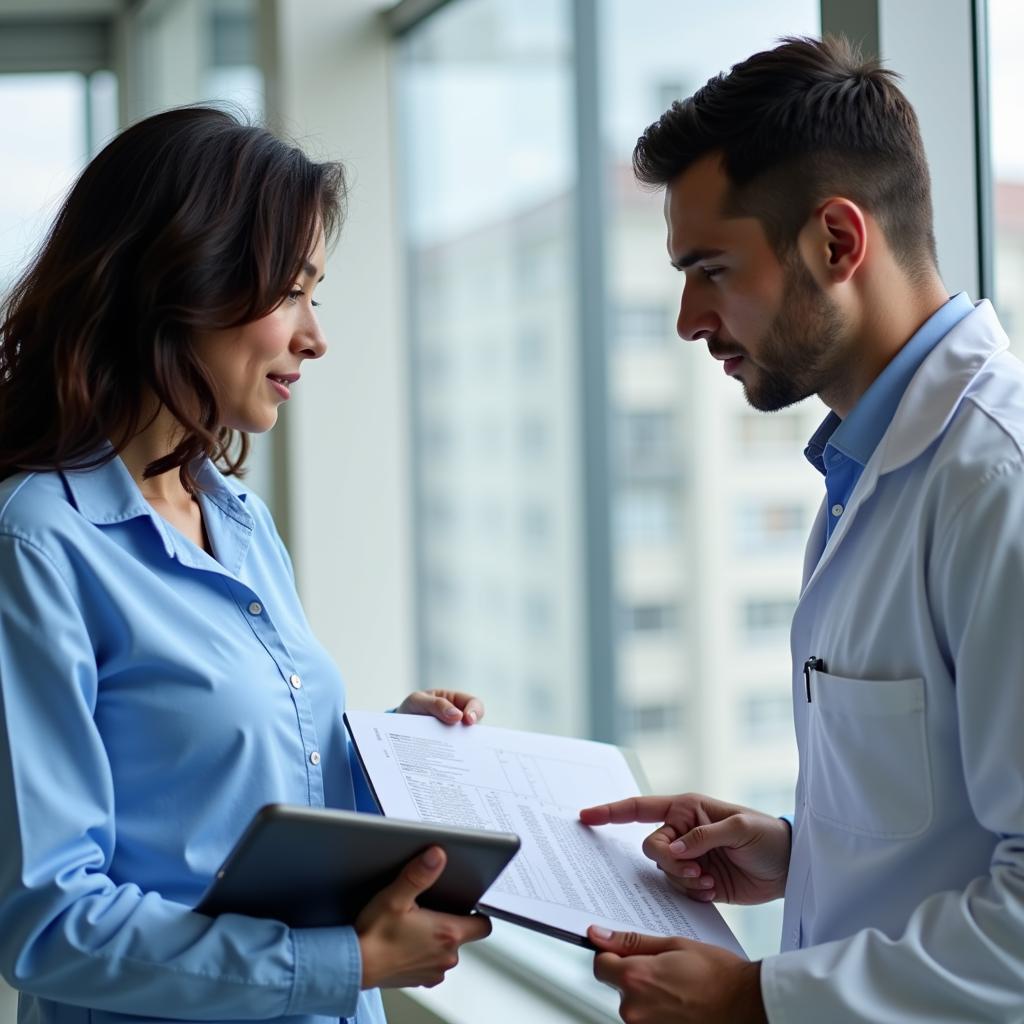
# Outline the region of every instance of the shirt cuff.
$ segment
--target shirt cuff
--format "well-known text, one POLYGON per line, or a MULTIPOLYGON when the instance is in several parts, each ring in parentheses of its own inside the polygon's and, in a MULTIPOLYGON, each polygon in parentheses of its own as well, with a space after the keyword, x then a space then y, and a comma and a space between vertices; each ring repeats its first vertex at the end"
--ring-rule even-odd
POLYGON ((291 933, 294 952, 294 978, 288 1013, 296 1015, 321 1015, 350 1017, 355 1015, 360 992, 362 968, 360 947, 355 930, 350 927, 325 927, 319 928, 293 929, 291 933))

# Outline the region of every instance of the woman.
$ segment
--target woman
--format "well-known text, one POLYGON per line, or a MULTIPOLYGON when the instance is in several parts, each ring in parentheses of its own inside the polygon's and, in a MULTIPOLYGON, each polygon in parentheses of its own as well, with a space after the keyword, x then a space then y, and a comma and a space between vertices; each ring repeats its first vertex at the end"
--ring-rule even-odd
MULTIPOLYGON (((66 1022, 269 1019, 383 1021, 377 986, 435 984, 456 961, 458 945, 487 933, 486 920, 431 913, 414 904, 444 865, 441 850, 429 850, 373 901, 353 928, 290 929, 276 922, 229 915, 214 919, 190 911, 253 813, 268 801, 371 810, 342 727, 343 689, 336 669, 311 633, 294 587, 291 565, 265 505, 236 481, 246 453, 245 432, 269 430, 306 364, 326 351, 312 299, 343 210, 344 180, 339 165, 311 163, 300 151, 217 110, 189 107, 151 117, 122 133, 87 167, 64 204, 40 253, 6 302, 0 332, 0 818, 0 970, 21 996, 20 1019, 66 1022)), ((484 713, 481 703, 466 694, 414 693, 398 709, 471 725, 484 713)))

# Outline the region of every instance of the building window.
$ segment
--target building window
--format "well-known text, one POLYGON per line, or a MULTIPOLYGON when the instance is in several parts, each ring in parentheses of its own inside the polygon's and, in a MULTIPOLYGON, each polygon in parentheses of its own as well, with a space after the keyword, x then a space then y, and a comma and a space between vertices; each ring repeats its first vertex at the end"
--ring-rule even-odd
POLYGON ((762 644, 783 641, 787 638, 796 602, 788 598, 758 598, 750 598, 743 602, 741 619, 745 638, 750 644, 762 644))
POLYGON ((542 544, 550 538, 551 518, 549 510, 545 505, 537 503, 528 503, 521 511, 521 526, 523 539, 528 545, 542 544))
POLYGON ((678 624, 678 607, 672 603, 638 603, 629 605, 623 611, 623 625, 627 634, 636 634, 647 635, 668 633, 676 629, 678 624))
POLYGON ((809 437, 804 418, 798 410, 783 410, 768 414, 758 411, 745 409, 737 414, 735 423, 738 448, 743 455, 769 456, 776 453, 787 454, 796 449, 802 450, 809 437))
POLYGON ((616 344, 628 348, 641 348, 664 347, 675 340, 672 309, 666 304, 645 304, 637 303, 620 305, 615 311, 612 326, 612 336, 616 344))
POLYGON ((658 476, 663 478, 678 475, 676 429, 676 415, 673 409, 625 411, 616 418, 620 465, 627 478, 658 476))
POLYGON ((643 486, 630 488, 621 493, 618 505, 617 532, 623 543, 642 544, 659 544, 672 542, 677 537, 678 496, 675 486, 643 486))
POLYGON ((741 741, 747 743, 782 742, 792 742, 793 734, 793 720, 791 693, 787 689, 777 694, 756 694, 742 698, 739 708, 739 730, 741 741))
POLYGON ((736 514, 736 533, 739 544, 745 551, 776 555, 781 550, 789 553, 791 549, 802 544, 806 538, 807 526, 806 506, 796 502, 752 498, 741 501, 736 514))
POLYGON ((629 733, 635 737, 640 735, 655 736, 670 734, 679 728, 681 720, 681 708, 678 703, 668 702, 655 702, 651 703, 636 703, 629 706, 627 713, 629 733))

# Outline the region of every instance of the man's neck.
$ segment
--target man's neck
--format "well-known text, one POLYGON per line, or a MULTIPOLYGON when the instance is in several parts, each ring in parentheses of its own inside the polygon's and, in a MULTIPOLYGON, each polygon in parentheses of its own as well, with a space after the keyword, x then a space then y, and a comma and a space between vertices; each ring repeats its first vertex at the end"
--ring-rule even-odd
POLYGON ((932 272, 925 281, 912 284, 901 282, 902 287, 883 287, 865 293, 860 321, 848 343, 848 365, 834 389, 819 396, 840 418, 846 418, 863 395, 896 355, 930 317, 948 301, 949 295, 937 273, 932 272))

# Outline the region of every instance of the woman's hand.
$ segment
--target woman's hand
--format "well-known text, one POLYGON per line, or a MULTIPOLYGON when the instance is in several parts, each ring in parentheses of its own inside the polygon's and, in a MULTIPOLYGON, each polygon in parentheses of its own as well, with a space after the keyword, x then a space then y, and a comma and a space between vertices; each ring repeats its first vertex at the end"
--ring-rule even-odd
POLYGON ((673 797, 638 797, 581 810, 579 819, 589 825, 631 822, 665 822, 644 841, 643 852, 663 870, 674 887, 701 902, 718 901, 737 904, 758 904, 784 896, 791 846, 791 829, 786 820, 694 793, 673 797))
POLYGON ((467 725, 472 725, 482 719, 485 713, 483 702, 478 698, 466 693, 437 689, 412 692, 395 711, 399 713, 432 716, 447 724, 455 724, 461 721, 467 725))
POLYGON ((417 906, 416 897, 433 885, 442 872, 446 861, 444 851, 438 847, 432 847, 407 864, 398 878, 374 897, 361 912, 355 924, 362 956, 361 988, 422 986, 433 987, 442 981, 446 972, 458 963, 458 950, 462 944, 486 937, 492 931, 489 919, 483 916, 459 916, 427 910, 417 906))

